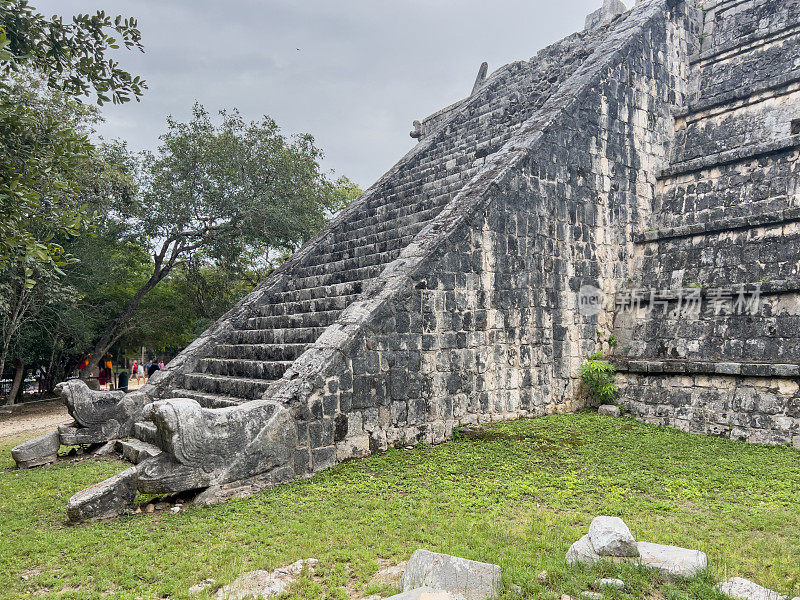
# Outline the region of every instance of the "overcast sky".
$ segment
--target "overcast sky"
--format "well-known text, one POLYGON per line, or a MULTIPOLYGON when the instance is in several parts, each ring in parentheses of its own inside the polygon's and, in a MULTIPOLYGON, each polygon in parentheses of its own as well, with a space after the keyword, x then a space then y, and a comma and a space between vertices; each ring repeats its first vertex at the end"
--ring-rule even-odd
POLYGON ((147 79, 149 88, 141 102, 103 108, 106 122, 100 129, 104 137, 126 139, 133 149, 156 148, 168 114, 185 121, 196 99, 210 111, 236 107, 250 120, 266 114, 274 118, 285 133, 310 132, 325 153, 325 168, 347 175, 366 188, 397 161, 416 143, 408 135, 413 122, 469 94, 481 61, 489 61, 490 72, 510 61, 530 58, 539 49, 583 27, 584 16, 602 4, 598 0, 205 0, 31 0, 41 13, 66 15, 99 10, 138 18, 146 53, 123 52, 119 57, 124 68, 147 79))

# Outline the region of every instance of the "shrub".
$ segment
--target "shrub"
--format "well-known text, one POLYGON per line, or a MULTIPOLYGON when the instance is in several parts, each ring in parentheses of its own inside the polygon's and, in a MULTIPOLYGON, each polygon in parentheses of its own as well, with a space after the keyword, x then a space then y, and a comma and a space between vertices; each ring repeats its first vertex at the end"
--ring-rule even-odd
POLYGON ((580 367, 579 372, 584 386, 592 399, 602 404, 613 402, 617 392, 617 388, 614 382, 614 378, 615 368, 595 353, 591 356, 589 360, 580 367))

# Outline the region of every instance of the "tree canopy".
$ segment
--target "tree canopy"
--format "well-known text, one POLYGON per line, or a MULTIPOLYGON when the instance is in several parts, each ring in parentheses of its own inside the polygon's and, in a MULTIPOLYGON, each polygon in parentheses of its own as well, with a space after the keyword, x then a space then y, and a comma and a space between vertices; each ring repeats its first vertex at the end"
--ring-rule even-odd
POLYGON ((196 104, 187 123, 169 119, 158 150, 136 155, 122 142, 91 142, 100 115, 94 104, 122 103, 141 98, 146 82, 122 69, 113 56, 120 49, 143 50, 136 19, 104 14, 45 18, 24 0, 0 0, 0 379, 7 363, 15 364, 15 385, 30 366, 45 369, 50 388, 91 352, 90 370, 109 352, 134 354, 142 345, 171 353, 179 350, 253 288, 362 190, 344 176, 335 180, 320 168, 322 153, 310 135, 285 136, 271 117, 246 122, 236 110, 213 116, 196 104))
POLYGON ((319 230, 332 215, 360 194, 360 189, 344 177, 332 182, 318 164, 323 154, 309 134, 285 137, 274 120, 266 116, 258 121, 246 122, 237 111, 222 111, 215 121, 201 105, 195 104, 191 119, 185 124, 170 118, 157 153, 144 153, 138 173, 141 189, 136 203, 122 197, 109 206, 107 218, 124 225, 130 234, 143 241, 153 257, 151 275, 132 296, 128 303, 95 344, 91 366, 95 364, 124 333, 145 296, 179 266, 200 273, 203 265, 244 273, 258 271, 262 276, 319 230))
POLYGON ((24 0, 0 0, 0 267, 10 261, 64 264, 64 250, 54 239, 60 235, 75 236, 89 224, 92 215, 78 197, 76 172, 93 151, 86 131, 35 103, 30 103, 29 82, 34 81, 61 95, 64 100, 79 100, 93 94, 98 104, 106 102, 122 103, 141 96, 146 86, 144 81, 122 69, 108 53, 122 46, 141 50, 140 34, 135 19, 109 16, 100 11, 94 15, 76 15, 68 24, 60 17, 45 18, 24 0))

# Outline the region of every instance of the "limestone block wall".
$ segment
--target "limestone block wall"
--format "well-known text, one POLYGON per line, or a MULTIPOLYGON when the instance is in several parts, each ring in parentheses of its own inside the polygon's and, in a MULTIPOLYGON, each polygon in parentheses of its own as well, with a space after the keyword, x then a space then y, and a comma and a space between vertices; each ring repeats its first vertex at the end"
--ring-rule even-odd
POLYGON ((798 58, 800 4, 795 0, 726 0, 704 4, 702 51, 691 58, 689 103, 675 112, 676 135, 671 164, 659 174, 653 213, 647 229, 637 234, 632 276, 618 296, 614 331, 618 341, 614 359, 620 370, 621 403, 642 419, 694 431, 765 443, 798 444, 800 416, 796 409, 800 354, 800 216, 797 201, 800 137, 795 125, 800 113, 798 58))
POLYGON ((752 145, 779 141, 791 135, 792 123, 800 117, 800 84, 794 83, 790 86, 777 90, 772 90, 761 95, 721 106, 694 110, 677 121, 677 137, 675 162, 686 161, 752 145))
POLYGON ((698 90, 697 99, 710 102, 724 100, 748 90, 768 88, 776 82, 797 76, 800 60, 794 52, 800 35, 800 5, 792 0, 777 0, 766 2, 751 0, 732 2, 727 0, 707 2, 703 4, 705 15, 703 30, 702 52, 693 59, 693 65, 697 68, 698 90))
POLYGON ((800 435, 797 424, 800 414, 800 396, 796 370, 789 376, 780 376, 774 372, 767 376, 751 377, 725 374, 701 373, 673 374, 653 373, 648 375, 624 372, 618 378, 623 390, 622 402, 642 420, 655 424, 672 426, 687 432, 720 436, 756 443, 800 446, 800 435))
POLYGON ((649 297, 642 299, 641 305, 632 310, 621 309, 616 321, 616 331, 622 356, 628 360, 658 358, 664 360, 673 360, 778 364, 800 364, 800 345, 796 344, 800 331, 800 296, 797 280, 790 282, 774 282, 745 286, 743 291, 735 287, 686 289, 683 301, 679 301, 676 294, 659 294, 652 303, 649 297), (690 312, 688 298, 693 292, 697 294, 696 309, 690 312), (756 287, 760 288, 756 305, 756 287))
POLYGON ((712 223, 724 223, 730 227, 751 217, 774 218, 780 215, 786 210, 800 207, 798 184, 800 180, 800 152, 795 144, 787 143, 778 148, 771 145, 759 146, 756 152, 745 155, 730 156, 730 162, 713 161, 710 165, 700 164, 667 173, 660 181, 650 230, 653 232, 675 228, 712 223))

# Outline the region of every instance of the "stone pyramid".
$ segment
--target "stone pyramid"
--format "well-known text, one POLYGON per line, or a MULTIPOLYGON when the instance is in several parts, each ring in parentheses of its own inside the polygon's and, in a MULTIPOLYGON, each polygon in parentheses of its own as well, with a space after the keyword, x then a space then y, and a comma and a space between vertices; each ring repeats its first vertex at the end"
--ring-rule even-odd
POLYGON ((800 0, 707 0, 701 9, 693 0, 644 0, 628 11, 618 2, 609 0, 586 20, 587 28, 546 48, 529 61, 511 63, 489 75, 483 66, 470 96, 414 124, 417 146, 363 195, 140 390, 123 397, 91 396, 77 384, 63 388, 76 423, 61 430, 61 443, 133 437, 138 466, 71 499, 69 510, 74 521, 117 513, 132 503, 135 491, 158 493, 202 490, 211 497, 250 493, 400 444, 447 441, 455 427, 580 409, 588 404, 577 373, 580 365, 599 349, 620 368, 620 402, 641 418, 686 429, 776 443, 798 443, 798 258, 798 148, 800 144, 800 0), (740 285, 750 308, 757 286, 766 310, 760 314, 717 313, 714 302, 740 285), (688 297, 707 302, 698 314, 684 312, 688 297))

